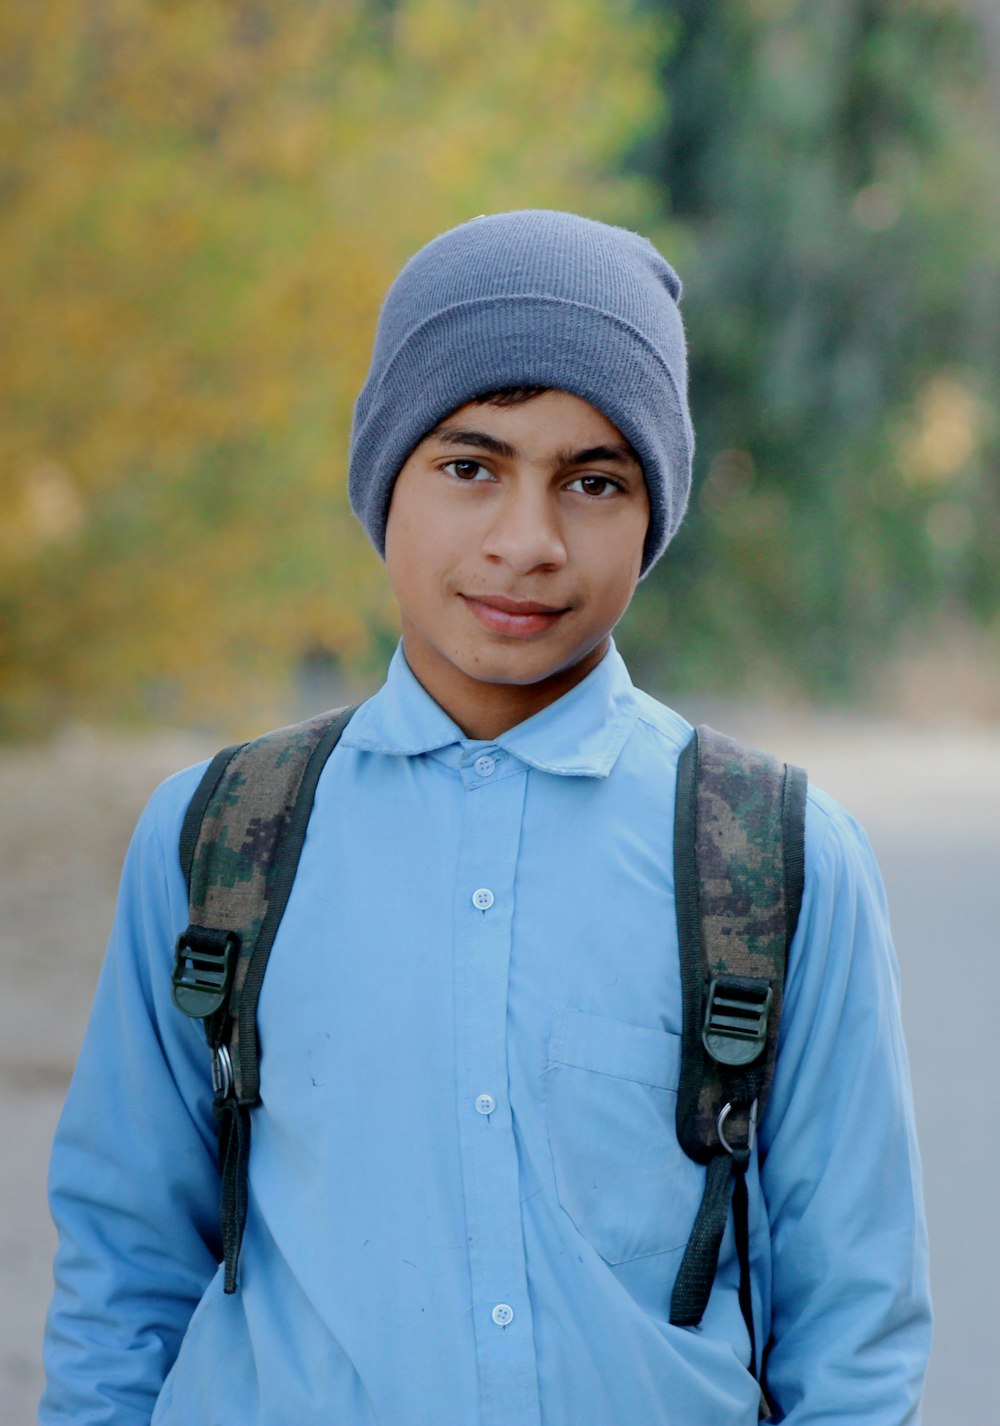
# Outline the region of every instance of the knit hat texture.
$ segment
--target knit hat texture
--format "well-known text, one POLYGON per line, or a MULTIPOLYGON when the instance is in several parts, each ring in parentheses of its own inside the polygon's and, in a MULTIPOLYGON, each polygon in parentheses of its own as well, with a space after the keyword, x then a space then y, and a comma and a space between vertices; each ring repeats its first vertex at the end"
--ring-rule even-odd
POLYGON ((393 483, 411 451, 443 418, 479 394, 507 386, 540 385, 570 392, 589 402, 617 427, 641 459, 652 511, 643 555, 642 574, 659 558, 683 518, 690 486, 693 436, 688 408, 685 339, 678 306, 682 285, 673 270, 646 238, 625 229, 557 210, 522 210, 478 217, 436 237, 406 263, 388 291, 379 316, 370 371, 355 405, 350 444, 349 490, 352 507, 382 556, 393 483))

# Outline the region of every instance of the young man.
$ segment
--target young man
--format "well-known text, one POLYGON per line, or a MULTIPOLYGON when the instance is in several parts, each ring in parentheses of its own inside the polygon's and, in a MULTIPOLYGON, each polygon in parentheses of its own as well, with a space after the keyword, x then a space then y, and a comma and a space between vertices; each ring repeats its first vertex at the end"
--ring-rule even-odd
MULTIPOLYGON (((129 852, 109 955, 54 1150, 50 1196, 62 1238, 48 1332, 43 1426, 312 1426, 697 1426, 751 1426, 759 1415, 731 1221, 702 1325, 671 1326, 670 1293, 700 1202, 706 1171, 682 1153, 674 1126, 682 1004, 672 856, 676 763, 693 730, 676 714, 634 689, 610 637, 641 576, 664 551, 686 508, 692 447, 677 277, 644 238, 569 214, 532 211, 483 217, 440 236, 408 262, 387 296, 352 434, 351 501, 384 559, 401 611, 402 637, 383 688, 354 715, 322 774, 301 859, 259 1001, 262 1103, 254 1112, 248 1210, 236 1292, 224 1293, 218 1223, 219 1179, 206 1048, 198 1026, 170 1004, 173 943, 189 919, 177 834, 202 768, 177 774, 152 797, 129 852)), ((924 1229, 895 967, 880 879, 864 834, 834 802, 813 789, 807 806, 805 891, 789 964, 777 1068, 748 1181, 753 1316, 775 1420, 891 1426, 915 1422, 929 1334, 924 1229)))

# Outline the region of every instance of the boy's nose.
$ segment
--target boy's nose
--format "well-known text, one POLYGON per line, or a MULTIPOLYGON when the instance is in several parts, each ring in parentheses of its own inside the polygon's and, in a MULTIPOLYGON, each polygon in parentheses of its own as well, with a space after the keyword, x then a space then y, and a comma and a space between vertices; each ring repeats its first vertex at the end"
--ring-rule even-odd
POLYGON ((547 492, 534 492, 523 488, 506 494, 494 513, 483 540, 482 551, 488 558, 501 560, 522 575, 540 567, 559 567, 566 562, 567 552, 557 511, 547 492))

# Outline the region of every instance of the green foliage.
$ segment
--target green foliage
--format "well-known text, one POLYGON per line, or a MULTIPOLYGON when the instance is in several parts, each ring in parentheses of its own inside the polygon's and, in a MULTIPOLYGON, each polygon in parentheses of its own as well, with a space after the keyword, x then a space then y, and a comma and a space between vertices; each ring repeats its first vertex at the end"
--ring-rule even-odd
POLYGON ((0 138, 4 139, 0 372, 9 412, 0 440, 0 732, 27 732, 76 715, 266 722, 276 683, 296 667, 373 667, 392 640, 395 618, 380 566, 348 511, 343 481, 350 418, 382 293, 405 258, 435 233, 478 212, 537 205, 573 209, 648 232, 683 273, 698 447, 690 520, 640 592, 621 639, 644 679, 668 687, 802 689, 823 697, 864 687, 899 641, 943 610, 1000 629, 1000 347, 999 30, 988 9, 945 0, 556 0, 479 1, 53 0, 6 7, 0 19, 0 138))
POLYGON ((885 3, 881 0, 733 0, 712 6, 684 0, 670 7, 679 24, 662 76, 670 102, 669 122, 639 158, 664 184, 670 213, 687 235, 678 263, 686 279, 685 312, 691 340, 691 396, 698 439, 697 484, 689 519, 671 551, 641 590, 622 641, 659 681, 717 690, 803 688, 827 698, 869 685, 903 633, 922 627, 943 607, 987 622, 1000 616, 1000 434, 994 397, 1000 383, 1000 147, 996 143, 998 66, 967 10, 941 3, 885 3))
POLYGON ((7 732, 41 728, 67 716, 154 714, 187 720, 234 716, 250 726, 265 718, 275 679, 318 650, 355 664, 394 621, 380 566, 347 508, 343 477, 351 408, 366 367, 379 300, 404 259, 438 231, 482 211, 535 205, 574 208, 614 221, 652 211, 651 185, 613 172, 620 153, 660 117, 656 70, 663 29, 654 19, 637 23, 622 0, 512 0, 504 7, 453 0, 405 0, 393 6, 296 0, 275 7, 247 0, 54 0, 48 7, 8 6, 0 25, 6 69, 0 105, 6 215, 0 243, 7 280, 0 304, 0 371, 11 413, 0 443, 0 692, 7 732))

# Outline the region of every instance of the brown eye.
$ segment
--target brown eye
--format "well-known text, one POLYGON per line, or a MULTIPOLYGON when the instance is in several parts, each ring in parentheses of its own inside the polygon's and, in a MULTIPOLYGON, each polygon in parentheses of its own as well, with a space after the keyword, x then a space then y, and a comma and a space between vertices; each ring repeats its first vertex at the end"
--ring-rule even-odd
POLYGON ((572 482, 570 488, 577 487, 586 495, 593 497, 606 497, 614 494, 620 489, 619 485, 609 477, 598 475, 582 475, 572 482))
POLYGON ((446 463, 442 469, 455 475, 457 479, 467 482, 475 481, 482 475, 486 476, 489 474, 479 461, 469 458, 460 458, 446 463))

